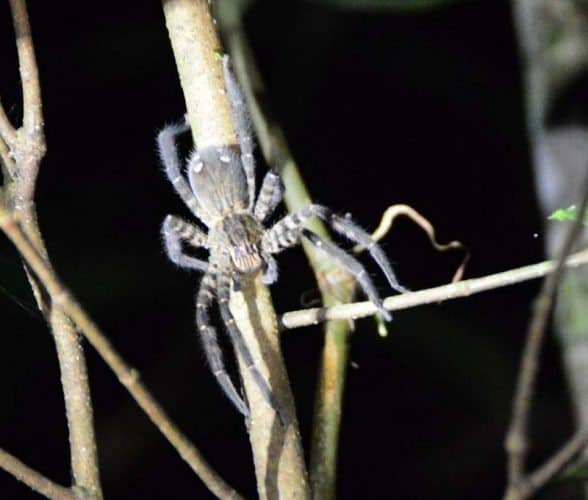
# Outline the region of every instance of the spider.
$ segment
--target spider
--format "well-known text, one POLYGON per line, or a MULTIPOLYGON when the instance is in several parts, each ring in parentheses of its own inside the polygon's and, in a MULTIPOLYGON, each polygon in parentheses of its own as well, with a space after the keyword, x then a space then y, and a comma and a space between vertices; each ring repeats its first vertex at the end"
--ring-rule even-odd
POLYGON ((225 394, 247 419, 249 412, 248 407, 239 394, 226 371, 215 328, 211 325, 209 311, 216 297, 221 316, 236 352, 252 375, 264 398, 283 422, 279 406, 266 381, 256 366, 250 351, 229 309, 230 288, 238 290, 241 276, 262 272, 263 283, 272 284, 278 277, 277 265, 273 255, 298 244, 303 237, 315 247, 329 255, 354 276, 367 296, 387 321, 391 319, 365 269, 356 259, 332 243, 324 240, 303 225, 312 215, 323 219, 337 232, 366 248, 384 273, 392 288, 400 292, 406 291, 398 282, 385 254, 366 232, 347 217, 337 216, 329 208, 316 204, 311 204, 294 213, 290 213, 268 228, 263 225, 282 199, 283 189, 280 177, 271 169, 265 176, 256 199, 253 147, 245 101, 238 85, 228 66, 228 56, 224 56, 223 61, 225 83, 237 132, 238 145, 207 147, 193 150, 182 173, 175 143, 176 136, 189 130, 189 124, 185 122, 164 127, 157 136, 159 154, 167 176, 177 193, 196 218, 208 228, 207 234, 198 226, 171 214, 164 219, 162 231, 166 251, 171 261, 182 267, 204 272, 196 298, 196 321, 207 360, 214 375, 225 394), (210 252, 208 261, 201 260, 185 253, 183 247, 204 248, 210 252))

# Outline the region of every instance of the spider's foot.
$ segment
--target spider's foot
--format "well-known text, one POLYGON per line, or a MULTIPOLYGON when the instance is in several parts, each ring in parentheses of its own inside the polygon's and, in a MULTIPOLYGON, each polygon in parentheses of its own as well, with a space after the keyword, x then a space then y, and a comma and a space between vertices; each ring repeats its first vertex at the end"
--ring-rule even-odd
POLYGON ((392 315, 389 311, 385 309, 383 303, 381 302, 375 304, 378 309, 379 313, 385 320, 389 322, 393 320, 392 315))

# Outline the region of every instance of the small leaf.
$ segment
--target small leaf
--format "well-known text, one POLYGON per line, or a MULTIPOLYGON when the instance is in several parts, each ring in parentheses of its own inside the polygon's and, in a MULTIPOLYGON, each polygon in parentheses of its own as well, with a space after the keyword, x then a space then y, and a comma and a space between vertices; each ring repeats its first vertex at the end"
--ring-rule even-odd
POLYGON ((579 462, 571 465, 565 469, 561 474, 561 479, 566 480, 572 479, 584 481, 588 479, 588 462, 584 461, 579 462))
MULTIPOLYGON (((564 221, 575 221, 578 217, 578 208, 574 205, 573 205, 565 209, 559 209, 552 213, 548 218, 549 220, 564 221)), ((583 217, 583 224, 588 226, 588 208, 583 217)))

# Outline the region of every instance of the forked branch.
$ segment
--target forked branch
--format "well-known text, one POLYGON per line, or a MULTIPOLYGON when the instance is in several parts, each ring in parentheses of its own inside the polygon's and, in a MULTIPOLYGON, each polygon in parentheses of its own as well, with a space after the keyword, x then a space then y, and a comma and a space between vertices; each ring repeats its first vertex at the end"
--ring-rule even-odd
POLYGON ((181 432, 163 410, 140 380, 138 371, 127 364, 110 343, 104 334, 83 309, 75 297, 60 280, 55 272, 40 255, 23 231, 19 222, 0 200, 0 228, 7 235, 49 294, 53 303, 59 306, 69 317, 115 373, 118 379, 156 426, 212 492, 220 498, 242 498, 219 477, 203 458, 200 453, 181 432))
MULTIPOLYGON (((45 144, 40 84, 29 18, 24 0, 10 0, 16 43, 23 98, 23 113, 22 126, 17 129, 12 126, 4 109, 0 106, 0 156, 4 169, 3 203, 12 210, 21 222, 22 229, 38 252, 50 266, 48 255, 38 226, 34 195, 39 168, 46 149, 45 144)), ((84 489, 94 499, 102 498, 93 425, 93 417, 84 354, 73 326, 65 314, 49 300, 36 279, 24 266, 39 308, 45 316, 56 344, 69 431, 70 459, 74 485, 84 489)))
MULTIPOLYGON (((539 367, 541 349, 549 317, 557 289, 565 271, 567 258, 582 228, 583 221, 581 215, 573 224, 556 261, 553 271, 545 280, 535 304, 533 315, 529 324, 513 404, 511 421, 506 441, 508 482, 505 498, 509 500, 522 500, 528 497, 534 490, 529 482, 538 475, 525 476, 525 462, 528 446, 528 424, 537 375, 539 367)), ((581 429, 580 434, 570 440, 570 446, 563 449, 580 452, 588 437, 588 429, 581 429)), ((588 171, 587 171, 583 197, 578 213, 584 215, 588 202, 588 171)), ((547 468, 539 475, 545 483, 549 478, 546 471, 557 472, 557 467, 547 468)))

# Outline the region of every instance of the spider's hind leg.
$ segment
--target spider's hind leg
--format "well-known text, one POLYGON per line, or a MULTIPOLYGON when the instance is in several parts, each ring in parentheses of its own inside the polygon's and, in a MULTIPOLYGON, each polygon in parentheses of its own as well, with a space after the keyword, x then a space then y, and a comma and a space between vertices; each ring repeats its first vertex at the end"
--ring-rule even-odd
POLYGON ((205 274, 202 280, 197 296, 196 307, 197 325, 204 350, 212 371, 223 391, 235 406, 245 417, 249 417, 249 409, 237 391, 226 371, 221 351, 218 342, 216 330, 210 324, 209 310, 215 295, 215 282, 214 277, 210 274, 205 274))
POLYGON ((233 344, 236 352, 244 363, 247 369, 253 378, 263 397, 274 411, 283 426, 286 426, 286 420, 278 402, 265 379, 256 366, 255 362, 242 334, 237 325, 228 305, 230 297, 231 280, 230 276, 221 274, 218 278, 217 286, 219 307, 223 321, 226 326, 233 344))

